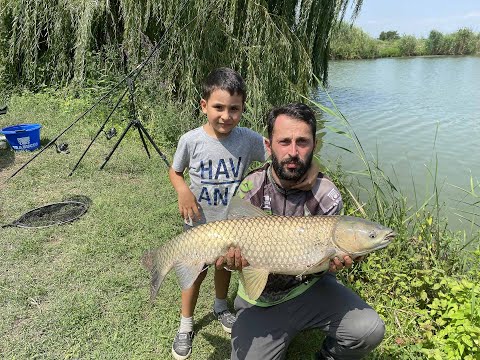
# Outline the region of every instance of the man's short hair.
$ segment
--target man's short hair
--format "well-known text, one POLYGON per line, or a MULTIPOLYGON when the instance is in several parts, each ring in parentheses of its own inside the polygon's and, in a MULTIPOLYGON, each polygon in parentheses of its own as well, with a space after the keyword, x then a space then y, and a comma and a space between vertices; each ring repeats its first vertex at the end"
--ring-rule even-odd
POLYGON ((246 86, 244 81, 240 74, 234 70, 226 67, 222 67, 214 70, 207 76, 203 84, 202 89, 202 95, 203 99, 208 100, 213 91, 218 89, 228 91, 230 95, 242 95, 242 101, 245 102, 246 98, 246 86))
POLYGON ((275 124, 276 118, 280 115, 286 115, 290 117, 298 120, 303 121, 309 125, 311 129, 313 138, 314 140, 316 137, 316 120, 315 113, 308 105, 301 103, 291 103, 286 105, 278 107, 274 107, 267 115, 266 120, 267 123, 268 137, 271 142, 273 134, 273 129, 275 124))

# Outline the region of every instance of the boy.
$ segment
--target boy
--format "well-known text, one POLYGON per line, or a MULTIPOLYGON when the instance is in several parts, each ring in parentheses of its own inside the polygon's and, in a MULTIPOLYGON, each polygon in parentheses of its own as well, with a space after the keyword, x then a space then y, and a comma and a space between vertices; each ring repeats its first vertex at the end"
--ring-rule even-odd
MULTIPOLYGON (((237 127, 243 111, 246 98, 246 86, 241 76, 230 68, 218 68, 210 73, 203 84, 201 104, 202 111, 207 117, 207 123, 200 127, 186 133, 180 138, 169 174, 170 180, 178 195, 179 212, 186 222, 185 229, 208 222, 226 219, 228 205, 250 164, 254 161, 266 161, 266 151, 264 138, 259 134, 247 128, 237 127), (186 183, 182 172, 188 168, 190 178, 190 188, 186 183)), ((194 334, 193 329, 193 313, 198 298, 200 286, 206 275, 204 270, 199 276, 192 287, 182 291, 181 319, 179 329, 172 344, 172 354, 176 360, 186 359, 190 356, 194 334)), ((220 267, 215 272, 214 280, 215 286, 215 298, 213 312, 225 331, 230 333, 236 318, 228 309, 226 300, 231 273, 220 267)), ((307 174, 305 180, 300 182, 297 188, 308 189, 315 183, 319 169, 316 163, 307 174)))
MULTIPOLYGON (((263 136, 249 129, 237 127, 243 111, 246 97, 246 87, 240 75, 230 68, 219 68, 210 73, 203 84, 203 97, 200 102, 202 111, 207 117, 207 123, 200 127, 186 133, 180 138, 169 174, 170 180, 178 195, 179 210, 186 223, 191 222, 185 228, 213 221, 225 219, 228 204, 249 165, 254 161, 264 161, 266 153, 263 136), (187 167, 189 172, 191 184, 188 188, 182 173, 187 167)), ((193 313, 198 298, 200 286, 206 275, 206 271, 202 271, 192 287, 182 291, 181 321, 179 329, 172 346, 172 353, 175 359, 182 360, 190 356, 193 337, 193 313)), ((226 300, 231 273, 223 269, 215 269, 215 298, 213 312, 226 332, 230 333, 235 317, 228 309, 226 300)))

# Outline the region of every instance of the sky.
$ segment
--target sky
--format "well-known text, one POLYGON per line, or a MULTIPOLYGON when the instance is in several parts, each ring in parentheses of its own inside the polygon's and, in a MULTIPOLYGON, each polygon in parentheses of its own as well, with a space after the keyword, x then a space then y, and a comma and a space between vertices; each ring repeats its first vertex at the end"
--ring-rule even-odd
POLYGON ((480 0, 363 0, 363 4, 359 15, 356 19, 353 25, 359 27, 373 37, 377 38, 382 31, 388 31, 392 30, 397 31, 399 35, 413 35, 418 38, 423 37, 428 37, 431 30, 435 29, 445 34, 452 33, 461 28, 467 27, 476 32, 480 32, 480 0))

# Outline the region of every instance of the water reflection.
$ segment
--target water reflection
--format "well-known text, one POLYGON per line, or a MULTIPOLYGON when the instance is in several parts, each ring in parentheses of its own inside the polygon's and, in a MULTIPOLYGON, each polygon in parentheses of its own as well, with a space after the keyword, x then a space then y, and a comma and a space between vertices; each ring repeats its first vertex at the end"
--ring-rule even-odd
MULTIPOLYGON (((330 63, 329 92, 336 104, 351 124, 368 156, 378 159, 380 166, 392 179, 397 178, 400 188, 405 189, 408 197, 421 196, 427 191, 431 191, 431 184, 436 177, 437 185, 443 184, 442 199, 452 210, 465 195, 457 187, 470 189, 470 177, 480 180, 480 156, 476 153, 480 146, 480 57, 423 57, 416 58, 340 61, 330 63), (414 183, 418 188, 412 189, 414 183)), ((333 160, 341 156, 343 166, 349 170, 358 170, 361 165, 356 157, 336 147, 329 146, 328 142, 353 149, 351 141, 330 131, 323 137, 321 153, 322 158, 333 160)), ((320 91, 316 95, 316 99, 323 104, 329 104, 327 96, 320 91)), ((339 122, 325 114, 325 120, 332 125, 339 122)))

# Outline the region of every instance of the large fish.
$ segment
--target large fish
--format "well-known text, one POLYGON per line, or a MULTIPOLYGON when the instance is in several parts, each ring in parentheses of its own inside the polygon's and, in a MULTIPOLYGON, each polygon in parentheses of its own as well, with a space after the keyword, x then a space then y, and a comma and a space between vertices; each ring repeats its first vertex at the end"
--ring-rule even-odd
POLYGON ((165 277, 173 267, 176 271, 181 289, 187 289, 191 287, 205 265, 214 263, 218 257, 223 256, 230 247, 239 247, 243 257, 250 263, 238 275, 248 296, 254 300, 260 296, 266 284, 269 273, 293 275, 305 275, 320 272, 329 268, 329 260, 336 256, 341 257, 348 255, 353 258, 386 247, 396 234, 391 229, 365 219, 348 216, 317 216, 293 217, 269 215, 247 202, 238 198, 233 198, 230 205, 229 215, 232 219, 213 222, 196 227, 179 235, 158 248, 145 254, 143 258, 144 265, 151 271, 151 298, 155 298, 165 277))

